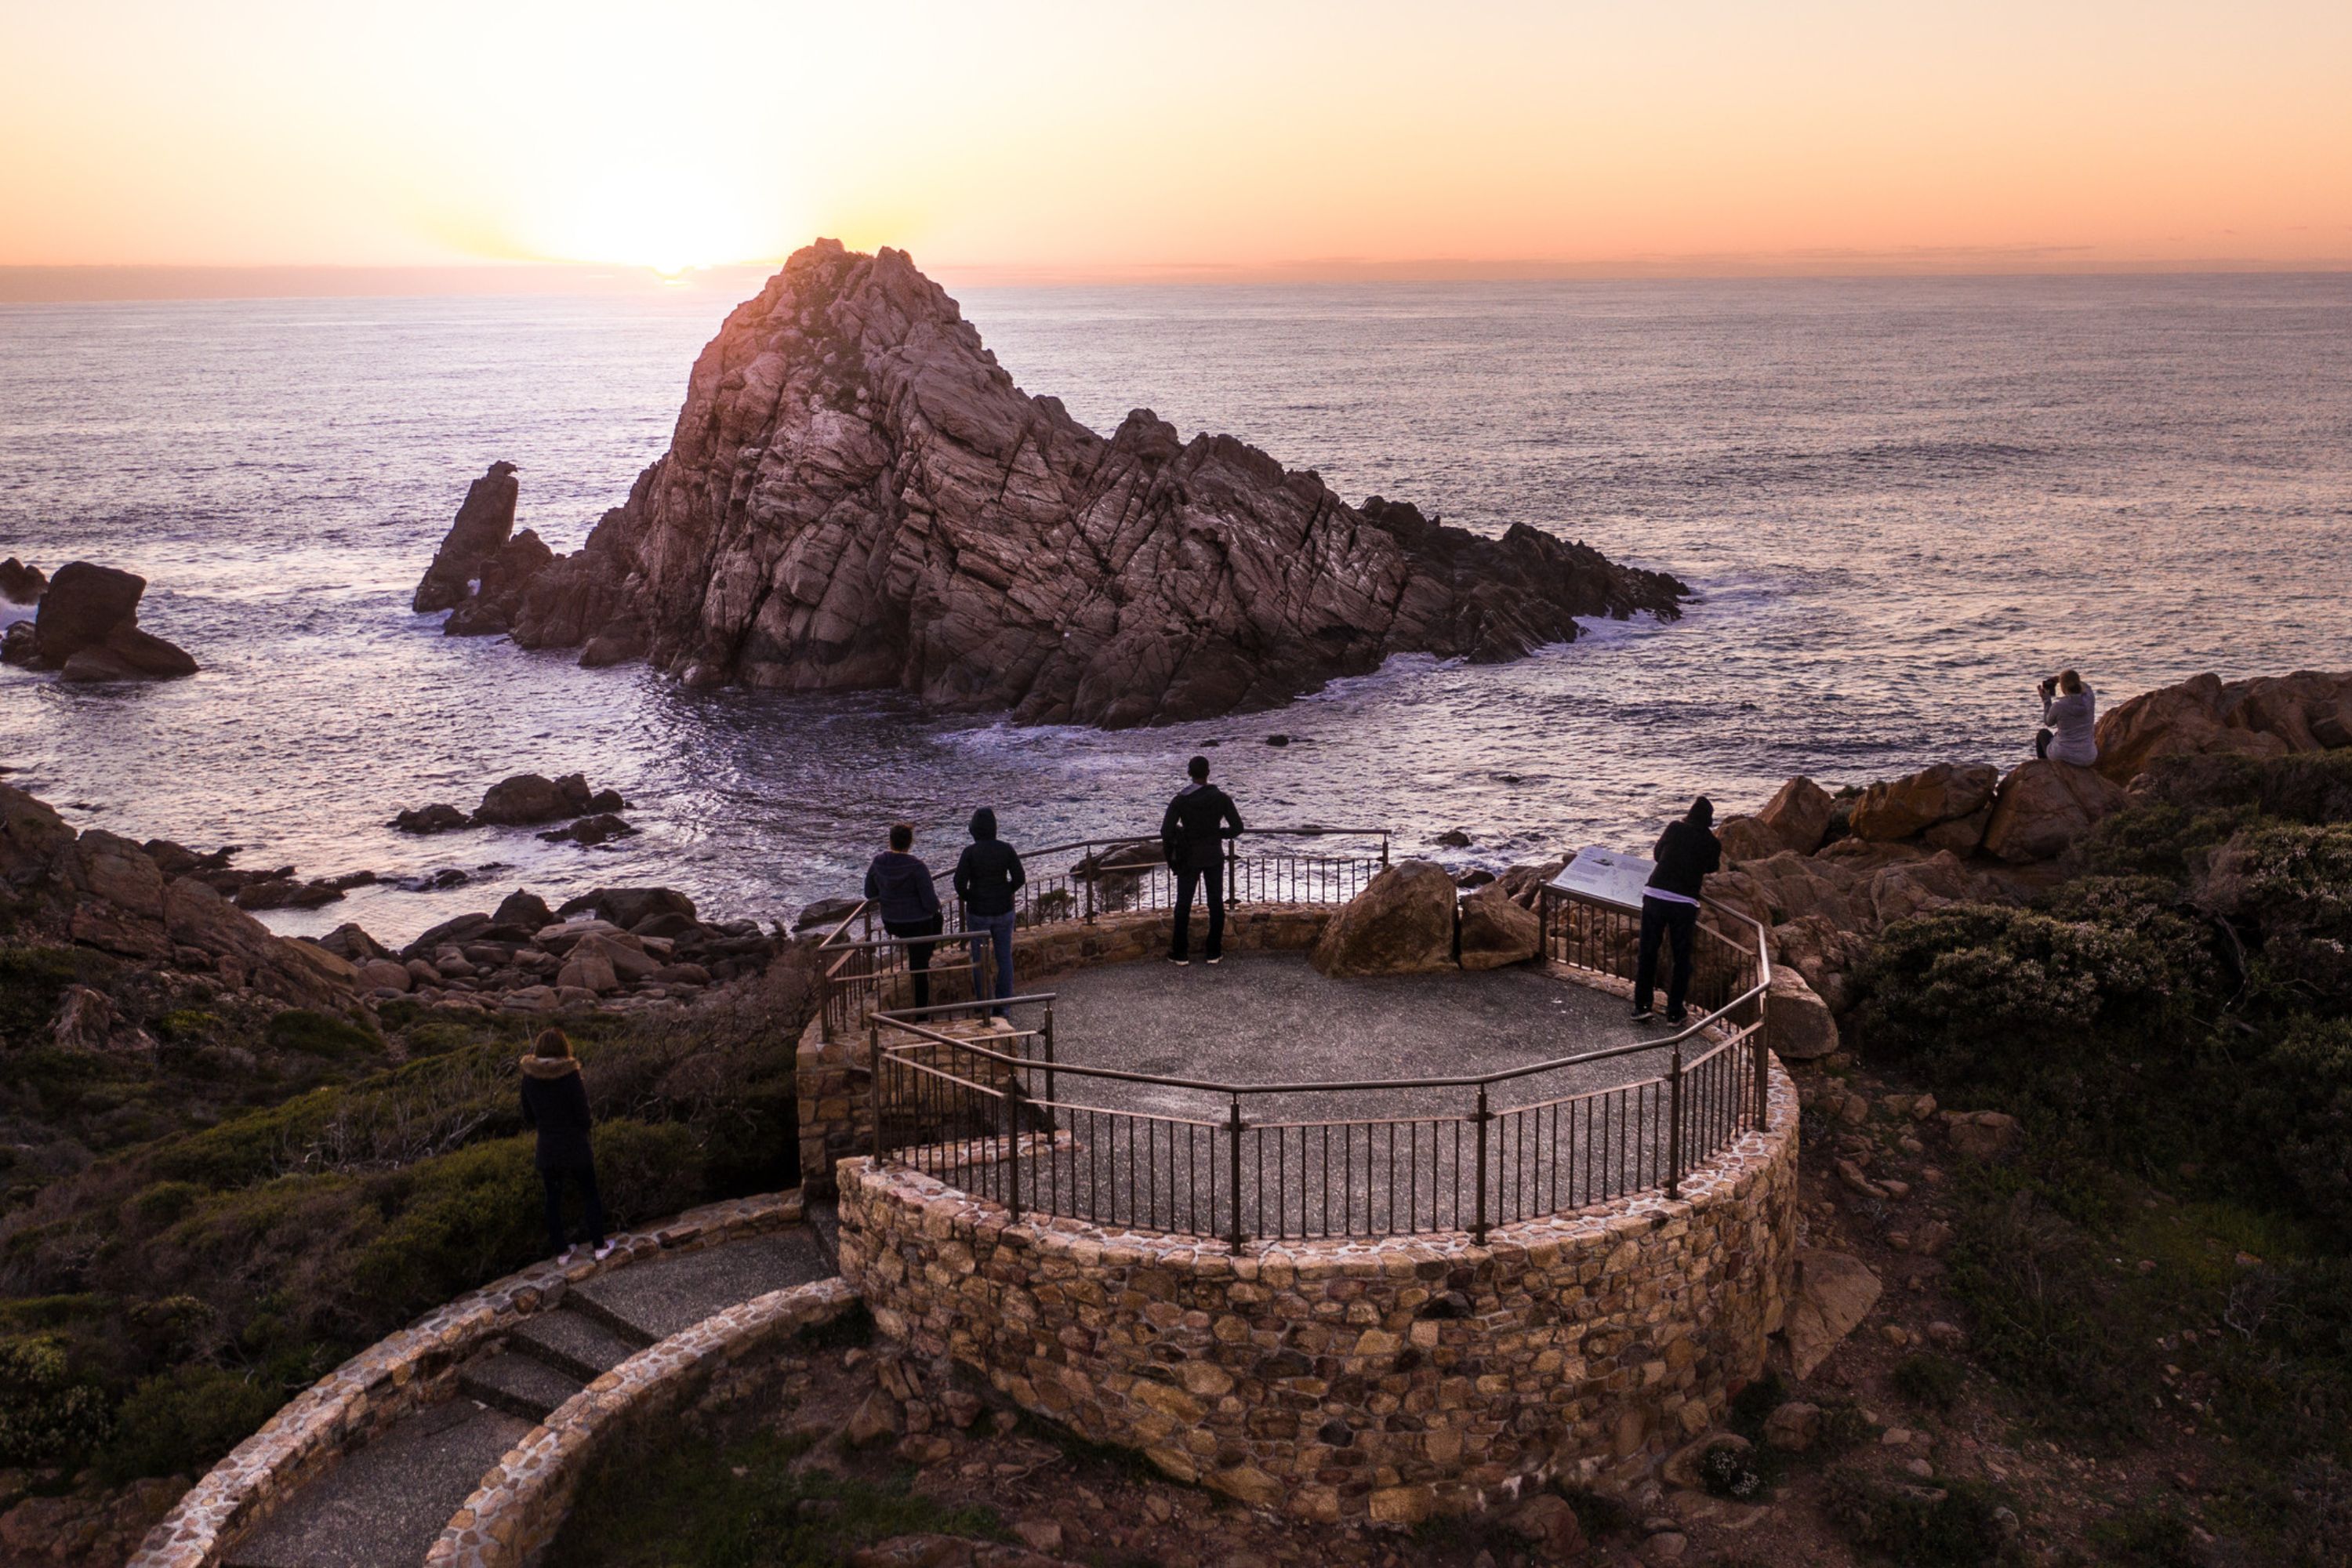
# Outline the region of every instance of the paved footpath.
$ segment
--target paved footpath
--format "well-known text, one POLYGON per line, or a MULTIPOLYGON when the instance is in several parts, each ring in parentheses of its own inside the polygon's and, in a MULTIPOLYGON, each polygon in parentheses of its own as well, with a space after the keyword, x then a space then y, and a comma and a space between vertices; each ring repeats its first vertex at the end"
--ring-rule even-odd
POLYGON ((640 1350, 739 1303, 772 1290, 823 1279, 835 1272, 808 1229, 801 1226, 655 1259, 600 1275, 569 1289, 557 1308, 525 1321, 500 1347, 487 1351, 461 1369, 458 1396, 413 1413, 368 1445, 341 1458, 287 1501, 226 1558, 227 1568, 416 1568, 447 1521, 506 1452, 587 1383, 640 1350))

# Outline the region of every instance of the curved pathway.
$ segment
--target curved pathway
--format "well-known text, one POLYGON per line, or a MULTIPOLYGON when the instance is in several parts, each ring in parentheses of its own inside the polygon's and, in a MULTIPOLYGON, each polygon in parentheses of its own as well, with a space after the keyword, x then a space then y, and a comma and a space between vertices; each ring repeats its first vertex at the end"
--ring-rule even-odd
POLYGON ((457 1369, 452 1396, 411 1410, 364 1444, 322 1468, 275 1507, 267 1519, 214 1560, 224 1568, 417 1568, 455 1514, 510 1451, 583 1386, 642 1350, 768 1292, 831 1277, 835 1271, 810 1226, 797 1226, 682 1252, 663 1254, 572 1283, 554 1304, 522 1320, 510 1331, 479 1350, 457 1369))

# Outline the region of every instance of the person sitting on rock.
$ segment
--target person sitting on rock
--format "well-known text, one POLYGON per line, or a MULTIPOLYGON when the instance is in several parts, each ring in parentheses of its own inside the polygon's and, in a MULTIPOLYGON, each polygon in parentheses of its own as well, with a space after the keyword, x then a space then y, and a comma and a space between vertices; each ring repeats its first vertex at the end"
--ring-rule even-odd
MULTIPOLYGON (((1009 998, 1014 992, 1013 934, 1016 923, 1015 893, 1025 882, 1025 872, 1016 850, 998 837, 995 813, 983 806, 974 813, 969 825, 973 842, 963 850, 953 874, 953 888, 964 910, 964 925, 970 936, 975 1000, 1009 998), (994 988, 989 986, 991 948, 993 952, 994 988)), ((1010 1020, 1008 1009, 999 1005, 993 1016, 1010 1020)))
POLYGON ((550 1026, 536 1037, 532 1051, 520 1058, 520 1092, 523 1121, 537 1132, 535 1163, 543 1182, 545 1215, 552 1254, 560 1264, 571 1264, 577 1251, 568 1241, 562 1202, 566 1183, 581 1187, 584 1203, 584 1228, 595 1259, 602 1261, 612 1252, 593 1165, 591 1108, 578 1062, 562 1030, 550 1026))
POLYGON ((2095 728, 2096 694, 2085 685, 2076 669, 2069 668, 2042 682, 2039 689, 2044 704, 2043 727, 2036 733, 2036 757, 2087 767, 2095 763, 2098 754, 2095 728))
POLYGON ((911 977, 914 1005, 919 1008, 930 1005, 929 971, 934 942, 916 939, 939 936, 943 929, 942 914, 931 871, 924 862, 910 853, 914 832, 910 824, 899 823, 889 828, 887 849, 873 858, 865 879, 865 897, 877 905, 887 934, 902 940, 911 977))
POLYGON ((1721 844, 1711 829, 1714 813, 1710 799, 1697 796, 1684 818, 1668 825, 1654 848, 1654 868, 1644 887, 1633 1015, 1635 1022, 1652 1020, 1657 963, 1662 941, 1672 938, 1672 968, 1667 989, 1665 1021, 1677 1026, 1686 1021, 1685 1003, 1693 971, 1694 939, 1704 878, 1721 868, 1721 844))
POLYGON ((1209 917, 1204 957, 1209 965, 1220 963, 1225 913, 1223 871, 1225 842, 1243 832, 1243 822, 1230 795, 1208 783, 1209 763, 1205 756, 1194 755, 1187 765, 1192 783, 1171 800, 1163 817, 1161 842, 1169 864, 1178 879, 1170 955, 1171 963, 1181 966, 1189 964, 1190 919, 1197 889, 1205 882, 1209 917))

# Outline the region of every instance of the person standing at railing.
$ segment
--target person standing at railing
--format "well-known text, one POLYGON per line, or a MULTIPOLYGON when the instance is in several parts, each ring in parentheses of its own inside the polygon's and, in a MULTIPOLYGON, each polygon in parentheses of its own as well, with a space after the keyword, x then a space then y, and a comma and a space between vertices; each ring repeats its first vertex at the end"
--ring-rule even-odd
POLYGON ((1221 789, 1208 784, 1209 763, 1204 755, 1194 755, 1187 765, 1192 783, 1172 799, 1164 815, 1161 834, 1162 848, 1178 880, 1170 958, 1179 967, 1189 963, 1190 919, 1197 889, 1205 882, 1209 925, 1204 957, 1209 965, 1220 963, 1225 912, 1223 878, 1225 843, 1242 833, 1244 825, 1234 801, 1221 789))
MULTIPOLYGON (((1014 994, 1013 935, 1015 927, 1015 894, 1025 882, 1025 872, 1016 850, 997 837, 997 820, 992 808, 982 807, 974 812, 970 824, 973 843, 964 848, 953 874, 954 891, 963 906, 972 960, 975 1001, 990 995, 1001 1000, 1014 994), (987 991, 992 952, 994 988, 987 991)), ((992 1010, 997 1017, 1009 1019, 1009 1011, 1001 1005, 992 1010)))
POLYGON ((1637 1023, 1654 1018, 1653 999, 1661 943, 1671 939, 1672 966, 1667 990, 1666 1023, 1679 1026, 1686 1021, 1685 1002, 1692 976, 1694 940, 1704 878, 1721 868, 1721 845, 1711 828, 1714 812, 1709 798, 1698 796, 1683 819, 1669 824, 1654 848, 1654 868, 1644 887, 1633 1016, 1637 1023))
POLYGON ((887 850, 877 856, 870 864, 865 879, 865 898, 877 905, 887 934, 904 941, 916 1007, 928 1007, 930 1003, 929 971, 934 942, 916 939, 939 936, 943 929, 942 910, 929 866, 910 853, 913 837, 912 825, 902 823, 889 828, 887 850))

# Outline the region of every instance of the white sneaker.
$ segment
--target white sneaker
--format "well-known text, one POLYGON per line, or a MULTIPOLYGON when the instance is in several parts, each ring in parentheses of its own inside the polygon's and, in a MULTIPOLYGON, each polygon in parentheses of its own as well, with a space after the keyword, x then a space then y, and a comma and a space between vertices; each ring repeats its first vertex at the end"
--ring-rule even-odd
POLYGON ((616 1250, 616 1243, 609 1239, 596 1245, 593 1253, 593 1258, 600 1262, 608 1258, 616 1250))
POLYGON ((555 1260, 560 1267, 569 1267, 575 1259, 579 1250, 577 1247, 568 1247, 557 1256, 555 1260))
POLYGON ((1183 967, 1189 966, 1191 961, 1187 958, 1172 958, 1169 961, 1175 966, 1183 967))
POLYGON ((1208 958, 1205 962, 1210 965, 1213 966, 1222 963, 1222 956, 1208 958))

